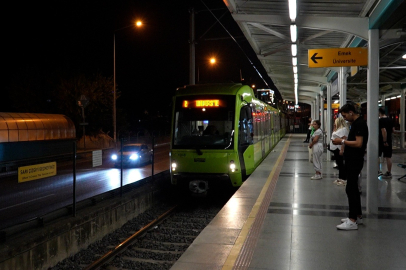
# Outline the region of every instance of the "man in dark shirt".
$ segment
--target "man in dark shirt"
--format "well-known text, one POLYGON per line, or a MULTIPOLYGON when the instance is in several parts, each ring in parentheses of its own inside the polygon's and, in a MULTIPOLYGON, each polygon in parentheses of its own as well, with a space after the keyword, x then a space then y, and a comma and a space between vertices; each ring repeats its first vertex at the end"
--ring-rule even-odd
POLYGON ((387 171, 383 176, 381 171, 379 171, 379 174, 384 178, 391 178, 392 176, 391 172, 392 164, 391 158, 392 154, 392 133, 394 129, 392 120, 388 117, 385 115, 385 111, 383 107, 379 108, 379 157, 381 157, 383 152, 383 156, 386 160, 387 164, 387 171))
POLYGON ((349 134, 347 139, 336 138, 332 142, 333 144, 338 145, 340 144, 345 146, 344 151, 344 158, 347 178, 346 193, 348 198, 349 208, 349 213, 348 218, 341 220, 343 224, 337 225, 337 229, 344 230, 354 230, 358 229, 358 225, 363 223, 362 218, 362 214, 360 194, 358 187, 358 176, 360 175, 364 162, 364 156, 369 136, 367 123, 363 120, 354 104, 348 103, 341 107, 340 112, 343 118, 351 124, 349 134))
POLYGON ((305 140, 302 142, 306 143, 309 143, 311 131, 312 131, 312 119, 310 116, 308 119, 308 125, 307 136, 305 140))

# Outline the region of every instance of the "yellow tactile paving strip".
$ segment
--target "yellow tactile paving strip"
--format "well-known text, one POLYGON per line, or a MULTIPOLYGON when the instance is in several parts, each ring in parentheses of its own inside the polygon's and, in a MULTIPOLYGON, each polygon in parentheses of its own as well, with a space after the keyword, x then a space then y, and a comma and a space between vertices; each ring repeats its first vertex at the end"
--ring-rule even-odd
POLYGON ((234 245, 223 266, 222 270, 241 269, 248 269, 258 238, 266 213, 282 167, 290 142, 290 136, 284 146, 280 154, 276 163, 268 177, 266 182, 251 211, 234 245))

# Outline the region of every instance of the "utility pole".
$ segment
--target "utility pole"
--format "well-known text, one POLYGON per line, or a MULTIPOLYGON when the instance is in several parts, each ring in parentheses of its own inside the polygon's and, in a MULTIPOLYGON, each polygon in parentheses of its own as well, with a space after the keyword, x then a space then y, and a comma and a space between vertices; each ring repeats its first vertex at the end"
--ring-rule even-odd
POLYGON ((192 8, 189 10, 190 16, 190 38, 189 42, 190 50, 190 66, 189 83, 192 85, 196 84, 195 83, 195 37, 194 14, 195 16, 194 8, 192 8))
POLYGON ((85 95, 81 95, 80 100, 78 100, 78 106, 81 107, 82 112, 82 116, 83 122, 79 124, 83 126, 83 135, 84 149, 86 149, 85 138, 85 126, 89 124, 85 122, 85 117, 84 108, 89 104, 89 100, 87 99, 85 95))

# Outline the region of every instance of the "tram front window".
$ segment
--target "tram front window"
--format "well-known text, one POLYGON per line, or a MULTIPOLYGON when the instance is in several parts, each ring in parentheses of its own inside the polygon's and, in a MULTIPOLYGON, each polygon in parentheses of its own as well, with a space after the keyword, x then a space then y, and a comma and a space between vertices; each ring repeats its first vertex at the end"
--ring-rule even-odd
POLYGON ((195 96, 191 97, 179 97, 175 104, 175 111, 173 144, 173 148, 182 149, 228 149, 232 147, 234 118, 235 103, 234 96, 204 96, 198 97, 195 96))

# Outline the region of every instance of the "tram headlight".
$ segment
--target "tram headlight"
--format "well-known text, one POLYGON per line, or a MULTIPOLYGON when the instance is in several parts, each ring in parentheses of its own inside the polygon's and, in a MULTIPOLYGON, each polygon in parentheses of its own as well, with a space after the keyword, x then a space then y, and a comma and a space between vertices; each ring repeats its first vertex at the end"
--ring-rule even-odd
POLYGON ((114 153, 111 157, 112 160, 117 160, 117 155, 115 154, 114 153))
POLYGON ((137 160, 138 159, 138 155, 137 154, 133 154, 130 156, 130 160, 137 160))
POLYGON ((172 171, 175 171, 177 166, 177 164, 175 160, 173 160, 171 164, 172 171))
POLYGON ((235 164, 233 160, 231 160, 230 163, 229 167, 230 167, 231 172, 235 172, 236 165, 235 164))

